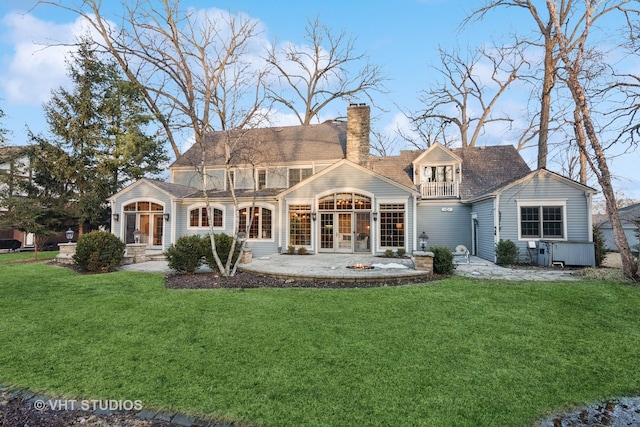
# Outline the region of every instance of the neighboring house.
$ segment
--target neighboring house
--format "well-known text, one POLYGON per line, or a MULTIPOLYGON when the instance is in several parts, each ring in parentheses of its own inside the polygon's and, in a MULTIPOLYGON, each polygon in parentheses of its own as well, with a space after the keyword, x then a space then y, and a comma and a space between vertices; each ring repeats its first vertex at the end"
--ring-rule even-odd
MULTIPOLYGON (((640 203, 639 203, 618 209, 620 220, 629 245, 632 251, 638 252, 640 243, 638 236, 638 227, 634 221, 640 220, 640 203)), ((606 250, 619 251, 614 241, 613 234, 613 230, 609 219, 605 219, 597 225, 602 232, 605 242, 605 246, 606 250)))
MULTIPOLYGON (((6 211, 6 207, 2 206, 2 198, 19 194, 16 185, 17 180, 31 180, 33 176, 29 158, 25 153, 27 147, 21 146, 6 146, 0 148, 0 216, 6 211)), ((4 246, 11 244, 11 241, 18 241, 20 244, 19 248, 33 247, 34 243, 34 238, 33 234, 11 229, 0 230, 0 250, 4 246)))
POLYGON ((491 261, 495 261, 495 245, 501 239, 515 241, 526 258, 529 242, 541 240, 592 242, 591 199, 596 190, 546 170, 531 171, 512 145, 450 149, 436 143, 426 150, 403 151, 397 156, 374 157, 369 155, 370 107, 360 104, 348 106, 347 121, 331 121, 315 125, 216 132, 206 142, 206 175, 204 180, 212 211, 207 213, 199 176, 194 169, 202 160, 201 150, 195 145, 170 166, 170 183, 147 179, 140 180, 112 196, 112 232, 128 243, 133 243, 136 228, 142 233, 141 241, 153 249, 165 249, 183 235, 207 233, 210 220, 215 231, 230 234, 246 228, 249 218, 254 218, 246 240, 255 257, 286 251, 288 246, 305 247, 312 253, 334 252, 382 254, 388 250, 404 249, 409 253, 419 250, 419 237, 424 231, 429 237, 428 246, 467 246, 472 254, 491 261), (233 146, 230 175, 225 174, 224 142, 233 146), (238 209, 233 208, 230 186, 235 189, 238 209))

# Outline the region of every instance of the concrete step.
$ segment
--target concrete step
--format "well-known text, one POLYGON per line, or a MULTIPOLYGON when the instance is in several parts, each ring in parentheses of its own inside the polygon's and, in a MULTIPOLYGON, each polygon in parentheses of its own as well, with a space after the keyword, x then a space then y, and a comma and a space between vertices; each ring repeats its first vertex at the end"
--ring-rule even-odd
POLYGON ((162 253, 155 253, 151 254, 148 254, 147 256, 150 261, 166 261, 166 258, 164 254, 162 253))

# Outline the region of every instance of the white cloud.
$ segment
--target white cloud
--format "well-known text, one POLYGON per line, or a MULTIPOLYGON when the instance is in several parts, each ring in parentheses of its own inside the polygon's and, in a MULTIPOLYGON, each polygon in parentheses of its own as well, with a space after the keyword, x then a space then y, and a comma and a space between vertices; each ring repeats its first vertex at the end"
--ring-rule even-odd
POLYGON ((4 66, 0 76, 3 95, 5 102, 16 105, 39 106, 50 98, 51 91, 65 84, 68 80, 65 60, 71 51, 76 50, 70 45, 77 41, 77 37, 88 32, 86 24, 81 18, 69 23, 60 24, 42 20, 30 14, 11 13, 4 16, 1 22, 6 30, 4 35, 5 43, 11 43, 11 52, 3 58, 4 66))

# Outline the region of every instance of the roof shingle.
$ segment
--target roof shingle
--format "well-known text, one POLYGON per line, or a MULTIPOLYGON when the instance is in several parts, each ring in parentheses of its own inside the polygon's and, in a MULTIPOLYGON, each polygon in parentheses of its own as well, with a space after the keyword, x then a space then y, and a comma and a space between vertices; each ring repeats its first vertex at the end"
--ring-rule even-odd
MULTIPOLYGON (((242 130, 234 130, 226 132, 215 132, 209 135, 205 144, 206 152, 205 163, 210 166, 221 166, 226 163, 224 153, 224 138, 228 138, 228 143, 233 146, 231 164, 252 164, 309 162, 321 160, 333 160, 337 161, 345 157, 346 149, 346 123, 339 121, 328 121, 322 124, 284 127, 261 128, 242 130)), ((170 166, 192 166, 200 164, 202 154, 199 146, 195 144, 170 166)))

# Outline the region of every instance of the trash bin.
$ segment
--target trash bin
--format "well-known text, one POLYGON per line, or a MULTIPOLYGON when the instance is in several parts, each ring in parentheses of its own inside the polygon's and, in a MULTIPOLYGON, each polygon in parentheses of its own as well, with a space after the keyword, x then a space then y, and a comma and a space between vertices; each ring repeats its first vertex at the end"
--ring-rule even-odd
POLYGON ((548 244, 545 242, 540 241, 539 243, 538 241, 538 265, 543 266, 548 266, 550 265, 549 250, 548 244))

